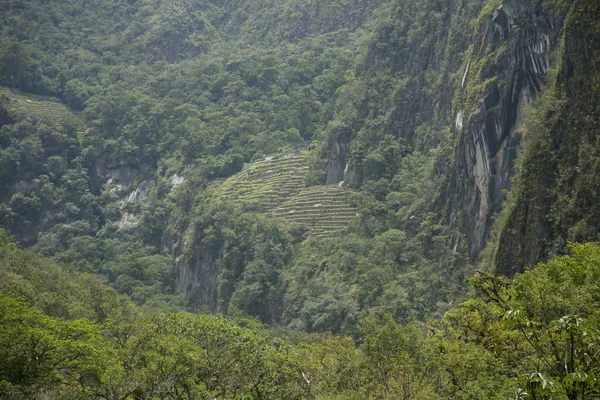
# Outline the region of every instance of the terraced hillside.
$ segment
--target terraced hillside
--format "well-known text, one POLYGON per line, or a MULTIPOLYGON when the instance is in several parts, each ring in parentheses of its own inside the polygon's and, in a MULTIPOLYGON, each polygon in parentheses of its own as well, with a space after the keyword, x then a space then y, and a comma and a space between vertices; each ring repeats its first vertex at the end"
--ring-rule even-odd
POLYGON ((301 192, 283 203, 273 211, 273 216, 285 219, 291 223, 304 225, 311 228, 312 233, 321 236, 325 236, 333 234, 346 228, 356 216, 356 208, 350 205, 347 198, 351 191, 333 186, 313 186, 302 190, 301 192))
POLYGON ((303 180, 308 167, 308 152, 303 152, 276 158, 268 158, 264 160, 246 165, 242 171, 222 182, 218 190, 217 199, 224 201, 238 201, 253 205, 258 211, 270 213, 275 217, 287 220, 291 223, 303 225, 310 228, 312 233, 322 236, 329 235, 345 229, 356 216, 356 209, 349 204, 347 197, 352 191, 334 186, 315 186, 307 188, 303 188, 303 180))
POLYGON ((261 161, 245 165, 242 171, 222 182, 218 196, 219 200, 240 201, 254 205, 261 211, 268 211, 273 209, 300 192, 303 186, 303 179, 308 167, 308 151, 277 158, 267 158, 261 161))
POLYGON ((4 87, 0 87, 0 97, 5 97, 7 100, 6 105, 9 111, 14 113, 20 117, 36 121, 45 121, 49 126, 62 127, 66 124, 70 124, 76 128, 79 136, 83 133, 83 125, 81 121, 78 117, 56 98, 43 96, 36 96, 13 90, 4 87))

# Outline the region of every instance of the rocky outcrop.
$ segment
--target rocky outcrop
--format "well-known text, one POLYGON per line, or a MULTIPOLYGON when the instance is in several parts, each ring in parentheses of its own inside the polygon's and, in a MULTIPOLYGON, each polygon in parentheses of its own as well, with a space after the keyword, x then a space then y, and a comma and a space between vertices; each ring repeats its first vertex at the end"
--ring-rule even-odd
POLYGON ((220 255, 220 248, 213 248, 202 242, 203 236, 199 229, 195 233, 188 229, 182 242, 180 250, 183 252, 187 247, 191 250, 184 256, 179 256, 176 260, 176 274, 177 292, 186 294, 188 303, 194 308, 205 307, 207 311, 214 313, 220 311, 219 294, 219 281, 221 277, 221 268, 218 266, 217 261, 220 255))
MULTIPOLYGON (((523 0, 507 0, 478 22, 479 26, 471 38, 465 38, 465 27, 473 17, 468 16, 458 3, 453 11, 448 11, 441 19, 447 24, 439 30, 439 36, 425 46, 417 47, 406 39, 411 31, 395 25, 393 36, 384 29, 381 34, 396 38, 397 44, 383 43, 373 47, 367 67, 372 75, 392 60, 396 63, 386 68, 406 77, 394 94, 385 94, 386 86, 376 87, 387 100, 367 99, 364 103, 388 105, 379 140, 387 133, 399 139, 401 152, 416 149, 427 151, 440 144, 423 143, 422 132, 450 130, 455 138, 454 155, 440 163, 439 173, 446 175, 447 189, 433 207, 438 212, 442 210, 444 222, 466 237, 471 260, 476 259, 486 243, 493 215, 499 211, 513 174, 513 165, 521 139, 525 133, 523 126, 525 106, 538 96, 544 86, 552 52, 558 43, 564 17, 559 13, 549 14, 540 3, 534 6, 523 0), (446 77, 435 82, 427 79, 428 75, 446 77), (461 63, 457 65, 458 53, 463 55, 461 63), (394 53, 401 53, 402 57, 391 58, 394 53)), ((325 183, 330 184, 345 180, 360 184, 365 177, 361 172, 360 159, 350 163, 350 150, 373 145, 360 136, 360 122, 358 127, 331 131, 325 154, 325 183), (349 165, 348 177, 343 177, 349 165)), ((358 110, 359 117, 372 121, 381 111, 371 106, 366 110, 358 110)))
MULTIPOLYGON (((524 106, 537 96, 544 84, 546 72, 550 65, 550 53, 557 41, 561 23, 545 14, 543 10, 527 9, 521 0, 511 0, 498 7, 489 18, 480 35, 479 49, 492 49, 473 61, 472 75, 478 72, 475 68, 480 68, 480 81, 490 80, 483 93, 482 98, 463 129, 457 129, 464 138, 459 144, 456 174, 462 178, 454 181, 462 183, 455 189, 466 194, 462 198, 471 258, 475 258, 485 245, 493 214, 499 210, 503 199, 503 191, 509 188, 510 178, 513 174, 513 162, 517 154, 517 148, 524 131, 522 126, 524 106), (493 61, 483 65, 481 60, 491 56, 493 61)), ((462 92, 468 95, 479 82, 467 82, 462 92)), ((462 119, 462 109, 457 112, 456 128, 460 128, 463 124, 457 122, 462 119)))
POLYGON ((326 176, 325 181, 325 185, 334 185, 344 180, 344 176, 348 169, 350 163, 347 159, 348 155, 348 143, 337 138, 334 139, 327 156, 327 161, 325 173, 326 176))
POLYGON ((118 225, 118 230, 125 230, 135 228, 138 224, 138 219, 135 212, 132 209, 134 205, 147 203, 149 194, 152 187, 152 181, 148 180, 144 180, 139 184, 135 190, 128 194, 122 202, 121 211, 122 215, 118 225))
POLYGON ((153 172, 148 168, 134 168, 126 166, 105 167, 106 162, 100 162, 95 169, 96 173, 95 181, 99 183, 103 182, 104 189, 117 195, 120 206, 121 218, 116 223, 118 230, 128 230, 137 227, 138 222, 139 207, 146 205, 149 201, 149 195, 152 189, 153 181, 149 179, 143 179, 153 175, 153 172))
POLYGON ((587 242, 600 240, 600 179, 600 151, 598 145, 600 138, 600 108, 597 100, 600 95, 600 34, 600 3, 594 0, 576 0, 562 4, 569 13, 563 28, 564 37, 555 58, 560 61, 554 82, 537 108, 536 124, 531 124, 527 147, 520 164, 520 172, 511 207, 508 211, 500 234, 495 261, 498 271, 509 276, 522 272, 528 267, 553 256, 568 252, 568 242, 587 242))

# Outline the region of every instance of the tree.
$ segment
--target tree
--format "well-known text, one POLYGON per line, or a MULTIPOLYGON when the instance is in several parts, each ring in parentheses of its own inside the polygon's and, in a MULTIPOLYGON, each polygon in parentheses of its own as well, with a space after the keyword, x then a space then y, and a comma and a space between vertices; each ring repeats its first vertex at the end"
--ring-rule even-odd
POLYGON ((67 321, 52 318, 31 307, 22 299, 6 293, 0 293, 0 395, 8 397, 14 396, 28 398, 34 397, 39 394, 63 390, 67 387, 75 387, 75 391, 85 390, 89 384, 95 385, 99 382, 102 371, 109 368, 108 349, 102 341, 98 327, 86 320, 67 321))

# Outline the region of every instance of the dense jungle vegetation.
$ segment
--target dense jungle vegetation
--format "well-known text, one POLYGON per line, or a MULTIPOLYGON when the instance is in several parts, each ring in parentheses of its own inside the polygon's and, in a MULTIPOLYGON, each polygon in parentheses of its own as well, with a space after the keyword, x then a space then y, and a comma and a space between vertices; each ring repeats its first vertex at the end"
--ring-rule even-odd
POLYGON ((0 15, 0 398, 23 399, 367 399, 582 399, 599 397, 599 337, 600 205, 600 3, 594 0, 340 0, 90 0, 1 0, 0 15))
POLYGON ((593 398, 600 393, 597 376, 600 371, 599 309, 600 248, 597 244, 574 245, 569 256, 558 257, 510 280, 482 272, 471 279, 471 290, 467 299, 439 319, 425 323, 399 324, 388 314, 373 314, 360 320, 355 339, 323 333, 306 334, 266 327, 256 320, 239 314, 226 317, 139 309, 127 296, 118 294, 94 274, 80 274, 45 258, 18 249, 3 233, 0 246, 0 322, 0 394, 3 398, 110 399, 210 399, 214 398, 257 399, 384 399, 409 398, 420 399, 593 398))

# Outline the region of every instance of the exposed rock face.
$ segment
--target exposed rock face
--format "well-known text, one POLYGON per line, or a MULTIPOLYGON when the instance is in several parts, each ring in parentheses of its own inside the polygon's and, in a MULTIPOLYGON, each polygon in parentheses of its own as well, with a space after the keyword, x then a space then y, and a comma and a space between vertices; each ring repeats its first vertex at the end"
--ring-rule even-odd
POLYGON ((520 164, 519 184, 512 196, 515 200, 508 211, 499 239, 495 261, 498 271, 508 276, 523 272, 527 267, 567 251, 567 242, 587 242, 600 240, 600 179, 600 146, 600 130, 600 107, 597 100, 600 94, 600 4, 597 0, 580 0, 565 3, 570 10, 564 28, 564 43, 555 57, 561 61, 552 90, 546 94, 539 111, 541 116, 531 128, 528 145, 520 164))
MULTIPOLYGON (((504 190, 508 189, 518 146, 523 135, 524 107, 534 99, 543 88, 550 63, 550 54, 558 42, 564 16, 550 16, 540 5, 532 6, 523 0, 507 0, 485 18, 472 38, 463 39, 469 21, 459 4, 442 18, 446 25, 434 44, 405 54, 402 41, 392 47, 384 43, 382 53, 373 52, 371 66, 373 74, 392 52, 404 52, 402 72, 411 74, 402 92, 407 95, 396 98, 392 95, 385 101, 392 104, 385 114, 385 120, 391 120, 383 129, 406 143, 408 149, 417 148, 421 128, 437 131, 451 130, 457 139, 453 158, 446 161, 453 166, 447 176, 447 190, 443 199, 435 205, 437 212, 441 209, 449 210, 445 221, 466 236, 471 259, 476 259, 485 245, 494 214, 501 208, 504 190), (424 80, 422 70, 448 78, 437 86, 424 80), (456 54, 440 54, 444 51, 471 55, 462 63, 456 63, 461 58, 456 54), (447 36, 463 37, 456 43, 447 42, 447 36), (444 73, 444 63, 451 68, 444 73)), ((360 124, 344 121, 339 128, 331 133, 326 150, 325 183, 332 184, 345 180, 360 184, 364 178, 360 166, 350 160, 350 154, 355 140, 360 139, 360 124), (351 170, 344 176, 348 165, 351 170)), ((362 118, 370 119, 380 111, 369 109, 358 111, 362 118)), ((396 36, 408 34, 404 32, 395 32, 396 36)))
POLYGON ((135 213, 128 210, 128 205, 145 204, 148 200, 148 196, 152 187, 152 181, 148 180, 144 180, 139 184, 137 188, 128 195, 125 198, 122 202, 122 216, 119 222, 119 230, 131 229, 137 227, 138 221, 135 213))
POLYGON ((177 174, 175 174, 169 178, 169 180, 172 186, 171 185, 170 193, 172 193, 186 181, 185 176, 181 176, 177 174))
POLYGON ((125 201, 128 203, 142 203, 146 201, 152 185, 152 182, 149 180, 143 180, 138 186, 135 190, 128 195, 125 201))
MULTIPOLYGON (((513 162, 517 154, 516 150, 522 135, 523 107, 539 93, 544 83, 545 74, 550 65, 549 54, 557 40, 561 24, 545 15, 543 11, 526 9, 521 0, 510 0, 500 6, 489 19, 478 45, 480 49, 490 48, 495 57, 493 62, 483 67, 481 80, 491 79, 478 106, 470 116, 464 132, 461 132, 462 116, 457 116, 456 129, 466 137, 459 145, 456 173, 461 184, 454 189, 465 193, 462 200, 471 258, 476 258, 484 246, 491 223, 491 216, 500 209, 504 190, 509 188, 509 180, 513 173, 513 162)), ((470 90, 468 82, 465 89, 470 90)))
POLYGON ((217 264, 217 260, 221 253, 202 243, 202 236, 201 232, 197 232, 191 236, 189 232, 185 234, 190 239, 185 239, 181 246, 183 250, 187 245, 188 240, 195 244, 189 255, 188 259, 182 259, 180 256, 176 261, 176 271, 177 293, 186 293, 190 304, 206 306, 209 312, 220 312, 220 305, 218 301, 219 295, 219 282, 221 275, 221 269, 217 264))
POLYGON ((344 175, 347 170, 348 164, 346 158, 348 151, 348 144, 343 141, 334 141, 328 156, 326 170, 326 185, 338 184, 340 182, 344 179, 344 175))

